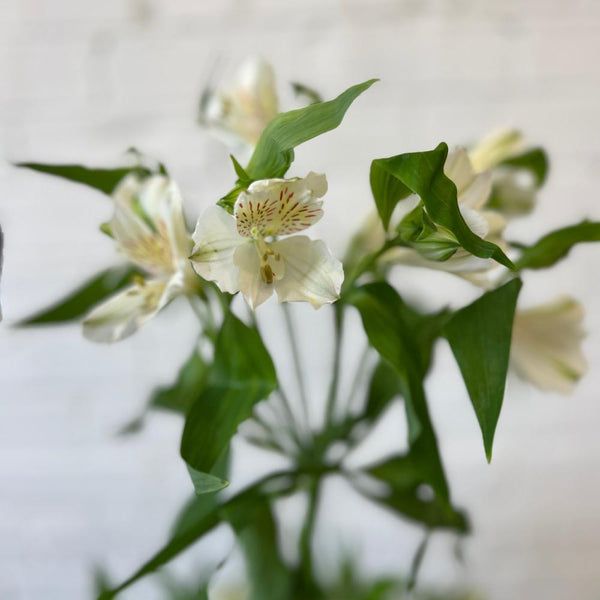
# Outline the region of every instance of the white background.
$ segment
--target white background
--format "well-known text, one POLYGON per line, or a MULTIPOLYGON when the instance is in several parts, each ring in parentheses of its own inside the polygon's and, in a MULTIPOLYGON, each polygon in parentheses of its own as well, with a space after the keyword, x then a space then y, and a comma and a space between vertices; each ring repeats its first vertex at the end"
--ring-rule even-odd
MULTIPOLYGON (((166 162, 183 189, 190 218, 228 189, 232 174, 224 148, 194 125, 197 98, 217 58, 230 68, 249 54, 261 54, 275 65, 285 109, 288 80, 303 81, 331 97, 351 84, 376 76, 382 80, 354 104, 340 129, 299 149, 294 173, 327 172, 329 184, 326 216, 315 231, 340 253, 349 232, 369 210, 368 166, 371 158, 433 147, 440 141, 466 144, 496 126, 517 124, 533 142, 545 145, 552 159, 552 173, 535 215, 511 226, 511 236, 530 242, 549 228, 600 215, 598 204, 600 145, 600 4, 590 1, 325 1, 60 0, 0 0, 0 217, 7 241, 2 293, 5 318, 0 335, 0 598, 10 600, 91 598, 91 566, 102 563, 117 579, 127 575, 164 541, 172 516, 191 491, 187 476, 177 456, 181 422, 173 417, 154 414, 141 436, 117 440, 113 432, 142 409, 147 393, 158 383, 168 382, 192 346, 195 325, 184 304, 176 305, 134 337, 113 347, 96 346, 82 340, 78 326, 16 331, 10 323, 49 303, 116 258, 110 243, 96 228, 111 215, 110 202, 94 191, 9 167, 7 161, 26 160, 112 165, 133 145, 166 162)), ((599 250, 591 246, 576 249, 556 270, 526 276, 523 305, 567 292, 581 299, 587 308, 585 349, 591 371, 571 398, 542 394, 514 380, 510 380, 491 466, 486 465, 475 419, 447 346, 438 346, 436 371, 428 383, 433 414, 456 503, 470 508, 475 532, 464 544, 465 566, 453 559, 451 537, 435 537, 422 572, 428 583, 467 585, 494 599, 594 600, 600 593, 600 455, 599 418, 600 314, 597 309, 599 250)), ((367 572, 403 571, 419 539, 418 533, 377 510, 368 511, 337 482, 331 482, 319 520, 319 542, 325 572, 345 548, 361 553, 367 572)), ((300 307, 305 355, 316 405, 326 380, 329 314, 300 307)), ((418 293, 428 308, 471 298, 468 286, 448 276, 399 271, 397 281, 402 292, 418 293)), ((220 560, 231 544, 227 531, 191 551, 182 569, 220 560)), ((289 366, 276 305, 265 305, 262 314, 276 359, 289 366)), ((233 486, 238 487, 268 467, 266 456, 238 452, 233 486)), ((398 412, 372 441, 369 457, 400 444, 404 429, 398 412)), ((153 586, 144 582, 122 597, 147 600, 158 596, 153 586)), ((300 507, 292 501, 281 508, 292 518, 300 507)), ((351 351, 345 364, 347 377, 353 368, 351 351)))

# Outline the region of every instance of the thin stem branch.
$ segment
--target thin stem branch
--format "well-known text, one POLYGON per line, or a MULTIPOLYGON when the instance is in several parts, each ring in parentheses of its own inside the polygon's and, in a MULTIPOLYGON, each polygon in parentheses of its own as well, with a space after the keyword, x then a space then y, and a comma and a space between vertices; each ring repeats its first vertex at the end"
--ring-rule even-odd
POLYGON ((304 375, 301 361, 298 341, 291 312, 287 302, 281 304, 283 310, 286 328, 290 342, 294 367, 298 386, 302 409, 304 422, 306 426, 307 434, 311 436, 310 420, 308 404, 308 397, 306 392, 304 375))
POLYGON ((300 562, 300 571, 302 576, 302 580, 308 591, 315 587, 312 551, 313 540, 321 485, 321 481, 320 477, 310 478, 308 490, 308 504, 307 511, 299 542, 300 562))
POLYGON ((335 407, 338 391, 341 360, 341 353, 343 338, 343 309, 341 304, 334 304, 334 350, 332 370, 332 376, 329 389, 326 407, 326 427, 332 424, 334 416, 335 407))

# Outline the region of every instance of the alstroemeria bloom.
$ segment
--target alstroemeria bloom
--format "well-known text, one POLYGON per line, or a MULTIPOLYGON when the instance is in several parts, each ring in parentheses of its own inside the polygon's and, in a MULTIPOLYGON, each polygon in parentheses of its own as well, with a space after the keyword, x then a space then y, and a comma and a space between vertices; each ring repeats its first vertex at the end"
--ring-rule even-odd
MULTIPOLYGON (((487 171, 483 173, 475 173, 467 153, 463 148, 457 148, 449 154, 444 167, 444 174, 454 182, 457 188, 458 206, 465 222, 474 233, 480 237, 503 246, 502 233, 507 223, 499 213, 485 209, 491 190, 491 173, 487 171)), ((451 272, 468 279, 477 285, 488 288, 487 273, 496 267, 496 263, 490 259, 476 257, 460 247, 453 234, 439 226, 434 235, 413 244, 411 248, 400 247, 393 248, 384 255, 383 260, 389 263, 398 263, 451 272), (452 254, 445 260, 445 254, 452 254)), ((414 196, 400 202, 391 220, 402 227, 404 219, 410 218, 410 213, 419 203, 419 198, 414 196)))
POLYGON ((515 217, 528 214, 534 209, 536 201, 537 184, 533 176, 524 170, 507 167, 501 164, 504 160, 517 156, 527 149, 521 132, 514 129, 501 129, 486 136, 468 152, 474 171, 479 172, 491 170, 493 174, 493 195, 492 202, 493 208, 507 217, 515 217))
POLYGON ((203 95, 200 108, 200 121, 208 127, 227 144, 236 148, 242 143, 249 148, 255 146, 262 132, 271 119, 278 114, 278 100, 275 85, 275 76, 270 64, 259 58, 249 58, 240 67, 233 81, 218 88, 214 91, 206 90, 203 95))
POLYGON ((205 279, 215 281, 222 291, 232 293, 241 291, 250 306, 254 309, 276 292, 280 302, 291 301, 308 301, 316 308, 326 303, 332 303, 338 298, 343 280, 343 265, 332 256, 323 242, 300 235, 292 235, 283 239, 278 238, 303 231, 318 221, 323 214, 321 197, 327 192, 326 176, 310 172, 304 179, 275 179, 256 181, 240 194, 235 204, 233 216, 218 206, 211 207, 200 218, 193 236, 195 245, 191 259, 196 272, 205 279))
POLYGON ((520 376, 529 381, 542 390, 553 391, 566 395, 572 392, 576 383, 587 371, 587 363, 581 348, 584 333, 581 325, 584 314, 582 306, 574 298, 563 297, 555 301, 525 310, 518 310, 515 316, 511 349, 511 364, 520 376))
POLYGON ((180 193, 175 183, 166 177, 155 175, 142 179, 135 175, 129 175, 119 185, 113 195, 115 213, 108 225, 109 232, 115 240, 119 251, 147 274, 125 289, 91 311, 84 320, 83 329, 85 337, 95 342, 114 342, 131 335, 177 295, 195 292, 199 281, 188 260, 192 245, 192 241, 185 224, 180 193))

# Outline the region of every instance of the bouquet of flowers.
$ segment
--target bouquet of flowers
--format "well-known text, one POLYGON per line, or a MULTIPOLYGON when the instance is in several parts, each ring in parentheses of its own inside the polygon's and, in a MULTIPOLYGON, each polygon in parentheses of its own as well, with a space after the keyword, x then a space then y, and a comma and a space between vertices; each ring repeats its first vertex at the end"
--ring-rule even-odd
MULTIPOLYGON (((223 195, 198 217, 193 232, 185 222, 181 192, 165 166, 135 153, 135 163, 110 169, 28 163, 18 165, 90 186, 113 198, 114 216, 99 227, 127 261, 96 275, 67 298, 21 323, 28 326, 81 319, 85 338, 110 344, 132 335, 172 301, 186 300, 199 321, 197 342, 172 383, 152 394, 147 407, 180 413, 184 419, 181 450, 195 495, 177 517, 170 539, 126 580, 116 584, 103 577, 98 597, 107 600, 159 569, 223 523, 232 529, 246 560, 249 597, 255 600, 400 597, 413 587, 428 536, 441 529, 465 536, 470 526, 466 512, 453 503, 423 384, 432 373, 433 348, 442 337, 448 342, 465 383, 482 436, 485 457, 490 462, 509 368, 542 389, 568 394, 587 368, 581 350, 583 309, 575 299, 562 295, 538 307, 519 309, 517 300, 527 271, 552 268, 576 244, 600 240, 600 223, 585 221, 549 233, 530 246, 503 236, 508 220, 530 214, 549 171, 544 150, 527 145, 520 133, 511 129, 494 133, 473 146, 449 148, 444 142, 433 149, 374 159, 369 167, 374 213, 349 239, 345 256, 334 257, 324 240, 311 238, 310 229, 323 215, 328 186, 325 173, 294 173, 294 148, 339 126, 353 103, 376 83, 376 79, 353 85, 328 102, 306 86, 294 84, 307 105, 280 113, 272 68, 261 60, 250 60, 234 82, 204 91, 200 107, 200 122, 226 142, 233 151, 231 181, 223 182, 223 195), (323 581, 315 570, 314 528, 324 480, 333 475, 343 478, 354 492, 424 529, 424 541, 402 580, 359 581, 349 566, 337 582, 323 581), (331 314, 333 340, 320 331, 315 343, 332 347, 330 382, 320 397, 320 418, 314 417, 297 340, 299 324, 290 302, 306 303, 331 314), (471 282, 480 293, 467 306, 430 313, 410 301, 410 280, 398 283, 392 274, 398 264, 443 271, 471 282), (392 404, 400 403, 405 409, 408 436, 406 452, 383 455, 375 462, 351 468, 346 458, 367 438, 392 404), (266 475, 232 494, 228 488, 230 443, 235 436, 283 457, 287 466, 266 475), (294 559, 284 558, 279 547, 278 501, 299 494, 307 500, 294 559), (261 336, 261 325, 281 309, 283 329, 293 360, 294 389, 284 389, 278 357, 261 336), (342 395, 342 354, 351 313, 360 316, 364 349, 342 395)), ((208 574, 193 597, 208 597, 208 574)), ((138 430, 144 416, 127 426, 138 430)))

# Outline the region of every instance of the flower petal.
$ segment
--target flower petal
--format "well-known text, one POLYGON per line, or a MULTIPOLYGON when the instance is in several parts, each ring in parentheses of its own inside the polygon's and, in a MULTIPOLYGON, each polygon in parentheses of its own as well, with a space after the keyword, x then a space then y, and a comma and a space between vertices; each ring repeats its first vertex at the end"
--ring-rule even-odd
POLYGON ((240 246, 235 250, 233 259, 239 273, 238 278, 239 288, 244 297, 252 309, 254 309, 264 302, 273 294, 274 288, 274 283, 264 283, 261 272, 261 260, 255 247, 254 243, 250 242, 240 246))
POLYGON ((118 341, 131 335, 140 327, 149 320, 176 295, 176 289, 170 289, 168 280, 150 280, 143 283, 136 283, 122 291, 92 310, 85 318, 83 324, 83 333, 86 338, 92 341, 104 343, 110 343, 118 341))
POLYGON ((309 301, 316 309, 327 303, 331 303, 338 299, 344 278, 343 267, 340 261, 333 257, 323 242, 319 240, 314 241, 305 236, 295 236, 273 243, 269 246, 279 254, 285 265, 285 272, 281 279, 274 282, 274 286, 280 302, 291 301, 309 301))
POLYGON ((190 258, 194 269, 200 276, 207 280, 216 282, 222 292, 235 293, 240 289, 238 283, 238 269, 234 263, 234 252, 240 245, 250 243, 247 239, 240 236, 237 232, 234 218, 222 208, 218 206, 210 206, 198 220, 193 236, 195 244, 190 258))
POLYGON ((511 350, 511 362, 518 374, 543 390, 555 391, 565 395, 571 393, 575 384, 587 371, 587 363, 582 351, 581 345, 584 335, 581 325, 583 318, 583 307, 571 297, 563 297, 555 301, 528 310, 516 311, 511 350))
POLYGON ((169 192, 170 184, 167 178, 160 176, 154 176, 142 179, 135 175, 130 175, 123 179, 113 194, 115 213, 110 223, 110 229, 118 245, 118 249, 126 255, 128 259, 149 272, 158 275, 169 275, 178 268, 178 262, 189 254, 188 250, 191 243, 187 234, 183 220, 180 198, 173 199, 169 192), (179 203, 179 223, 172 223, 171 205, 179 203))
POLYGON ((215 92, 205 91, 202 98, 200 119, 229 145, 239 145, 240 141, 250 146, 255 145, 269 121, 278 114, 278 101, 273 70, 270 64, 259 58, 250 58, 241 66, 232 84, 222 86, 215 92))
POLYGON ((327 182, 325 176, 310 172, 305 179, 273 179, 256 181, 250 185, 247 191, 240 194, 235 205, 234 213, 239 234, 246 237, 252 237, 259 235, 263 237, 287 235, 301 231, 316 223, 323 216, 321 197, 327 192, 327 182))
POLYGON ((524 144, 522 135, 518 130, 512 129, 501 129, 490 134, 484 138, 470 151, 469 155, 474 169, 478 172, 494 167, 504 160, 519 153, 523 150, 524 144))

